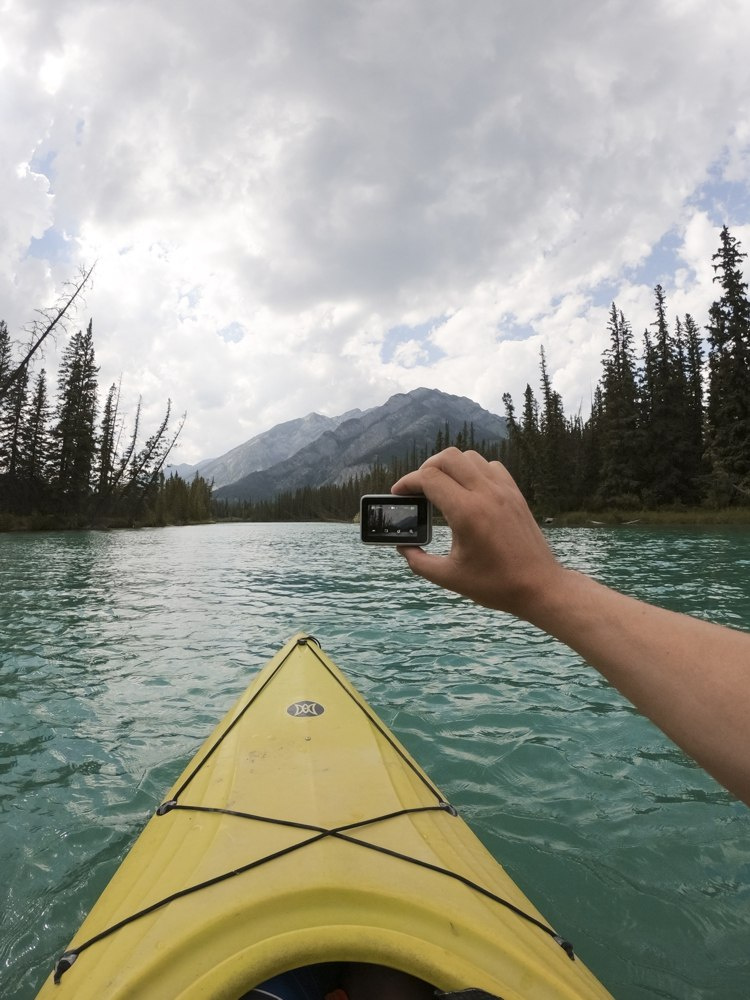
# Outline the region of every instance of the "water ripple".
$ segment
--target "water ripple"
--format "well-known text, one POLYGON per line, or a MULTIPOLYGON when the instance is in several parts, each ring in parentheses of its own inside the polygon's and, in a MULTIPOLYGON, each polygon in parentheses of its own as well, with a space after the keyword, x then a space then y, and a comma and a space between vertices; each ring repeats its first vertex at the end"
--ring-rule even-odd
MULTIPOLYGON (((157 531, 0 536, 0 767, 1 861, 12 873, 0 936, 0 993, 8 1000, 28 1000, 167 787, 252 674, 297 629, 314 632, 550 920, 574 940, 581 954, 618 999, 724 1000, 744 995, 750 910, 750 842, 747 810, 735 803, 566 647, 512 618, 487 611, 411 577, 394 552, 359 546, 354 528, 334 525, 226 525, 157 531)), ((631 528, 555 529, 548 536, 564 562, 638 596, 726 623, 750 627, 750 533, 732 530, 674 531, 631 528)), ((437 548, 448 544, 445 529, 437 529, 437 548)))

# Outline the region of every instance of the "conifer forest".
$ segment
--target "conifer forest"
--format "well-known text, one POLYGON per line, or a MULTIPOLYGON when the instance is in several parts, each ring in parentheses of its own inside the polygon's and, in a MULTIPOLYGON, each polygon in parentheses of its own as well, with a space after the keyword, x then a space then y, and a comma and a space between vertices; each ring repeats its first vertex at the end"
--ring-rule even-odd
POLYGON ((448 445, 474 449, 507 465, 534 512, 541 518, 574 511, 750 507, 750 301, 743 275, 744 251, 725 226, 712 259, 716 296, 702 324, 690 315, 670 318, 664 288, 655 286, 653 321, 638 339, 625 315, 612 303, 607 326, 608 342, 588 416, 565 413, 561 396, 553 388, 542 348, 536 390, 528 383, 519 408, 509 394, 501 395, 509 436, 500 442, 475 441, 472 426, 440 429, 433 443, 415 442, 411 454, 336 486, 309 487, 257 504, 212 501, 212 485, 197 475, 190 483, 164 473, 165 462, 180 432, 184 416, 172 430, 169 400, 159 427, 142 431, 140 402, 131 416, 121 413, 119 387, 113 383, 102 396, 98 383, 92 324, 68 337, 52 396, 45 369, 38 364, 49 332, 65 330, 66 311, 86 280, 20 344, 0 320, 0 528, 184 523, 227 518, 258 520, 353 519, 362 492, 387 492, 397 477, 448 445))
POLYGON ((130 418, 121 412, 119 386, 114 383, 100 400, 92 323, 68 337, 57 375, 55 396, 52 400, 45 368, 32 369, 34 356, 43 354, 44 340, 53 333, 66 333, 70 309, 91 275, 87 272, 75 289, 28 330, 23 348, 13 342, 6 324, 0 320, 0 528, 73 528, 94 525, 102 527, 176 523, 205 520, 210 516, 211 485, 198 477, 190 485, 162 470, 181 429, 184 417, 173 432, 170 428, 171 404, 168 400, 162 421, 144 438, 140 401, 130 418))

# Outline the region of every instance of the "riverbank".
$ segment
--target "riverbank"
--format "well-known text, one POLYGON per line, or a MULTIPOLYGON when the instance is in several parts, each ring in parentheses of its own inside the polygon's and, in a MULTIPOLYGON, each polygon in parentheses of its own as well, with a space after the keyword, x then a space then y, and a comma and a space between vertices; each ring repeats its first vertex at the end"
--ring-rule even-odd
POLYGON ((750 507, 734 507, 720 509, 698 508, 671 508, 635 511, 631 510, 578 511, 564 513, 551 517, 538 518, 541 523, 567 527, 628 526, 634 525, 675 526, 680 527, 722 525, 750 525, 750 507))
POLYGON ((52 531, 81 531, 90 530, 103 531, 152 527, 169 527, 215 523, 211 520, 168 520, 144 517, 140 519, 132 520, 122 517, 105 517, 93 519, 82 518, 75 515, 38 514, 38 513, 27 515, 0 514, 0 533, 52 531))
MULTIPOLYGON (((604 527, 642 525, 685 527, 716 526, 750 526, 750 506, 717 509, 701 508, 669 508, 634 511, 614 509, 599 511, 572 511, 550 516, 536 515, 540 524, 563 527, 604 527)), ((246 523, 243 518, 231 517, 215 520, 187 521, 146 518, 133 522, 123 518, 102 518, 86 521, 61 515, 45 514, 18 515, 0 514, 0 533, 32 531, 106 530, 149 527, 167 527, 214 523, 246 523)), ((313 524, 323 520, 333 523, 353 523, 348 520, 337 522, 333 519, 310 520, 313 524)), ((271 522, 264 519, 263 523, 292 523, 298 520, 291 517, 285 521, 271 522)), ((434 519, 435 524, 445 524, 439 514, 434 519)))

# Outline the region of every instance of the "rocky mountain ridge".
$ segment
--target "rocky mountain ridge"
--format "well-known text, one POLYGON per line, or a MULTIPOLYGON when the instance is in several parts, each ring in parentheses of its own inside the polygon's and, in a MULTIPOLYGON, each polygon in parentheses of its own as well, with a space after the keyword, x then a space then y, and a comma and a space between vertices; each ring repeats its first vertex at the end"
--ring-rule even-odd
POLYGON ((507 436, 505 419, 488 411, 472 400, 431 389, 421 388, 392 396, 384 405, 363 412, 353 411, 338 418, 329 418, 335 425, 326 428, 316 437, 285 458, 262 469, 255 469, 234 482, 220 486, 213 494, 217 499, 258 501, 270 499, 281 492, 293 491, 304 486, 319 486, 344 482, 353 475, 368 470, 376 461, 387 462, 394 458, 406 458, 415 446, 419 449, 432 447, 439 431, 445 431, 446 423, 453 436, 465 426, 472 428, 476 441, 494 442, 507 436))
POLYGON ((314 412, 306 416, 281 423, 237 446, 218 458, 204 460, 194 465, 185 464, 170 466, 167 471, 175 473, 186 480, 191 480, 197 473, 208 481, 213 481, 215 489, 231 484, 253 472, 269 468, 295 454, 327 431, 335 429, 342 422, 360 416, 363 411, 356 409, 336 417, 327 417, 314 412))

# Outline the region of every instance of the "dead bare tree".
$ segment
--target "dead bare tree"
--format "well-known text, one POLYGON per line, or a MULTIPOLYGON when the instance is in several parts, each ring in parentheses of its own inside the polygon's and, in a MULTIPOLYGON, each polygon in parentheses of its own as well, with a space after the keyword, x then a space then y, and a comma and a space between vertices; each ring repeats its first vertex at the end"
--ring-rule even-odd
POLYGON ((181 417, 177 430, 170 435, 167 430, 171 413, 171 400, 168 400, 165 414, 161 424, 154 434, 147 440, 144 446, 132 462, 129 482, 126 487, 126 492, 135 491, 145 493, 148 487, 156 483, 159 474, 166 460, 173 448, 183 428, 185 420, 185 413, 181 417))
POLYGON ((90 281, 96 264, 93 264, 89 269, 81 268, 77 283, 66 283, 66 291, 52 307, 38 310, 40 318, 33 321, 28 329, 29 345, 24 356, 15 367, 10 370, 0 382, 0 401, 5 397, 13 384, 29 366, 31 360, 47 340, 54 332, 67 330, 66 323, 74 316, 76 303, 83 295, 84 290, 90 281))

